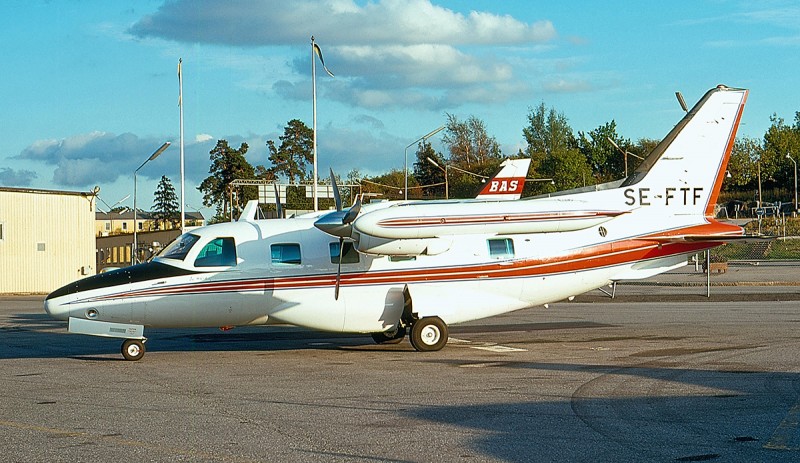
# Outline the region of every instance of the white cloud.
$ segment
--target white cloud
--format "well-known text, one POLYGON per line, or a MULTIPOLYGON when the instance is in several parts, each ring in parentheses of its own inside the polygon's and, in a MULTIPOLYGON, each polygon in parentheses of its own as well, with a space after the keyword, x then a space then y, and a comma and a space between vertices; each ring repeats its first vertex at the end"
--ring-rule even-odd
POLYGON ((209 134, 201 133, 202 134, 197 134, 195 137, 195 142, 198 143, 202 143, 211 140, 213 140, 213 136, 209 134))
POLYGON ((472 11, 468 16, 434 4, 427 0, 381 0, 360 5, 350 0, 330 0, 321 2, 310 0, 287 2, 280 0, 237 0, 225 2, 223 9, 216 0, 179 0, 165 3, 156 13, 142 18, 129 29, 132 34, 141 37, 156 37, 184 42, 253 46, 276 45, 292 45, 309 41, 309 31, 314 31, 321 43, 329 45, 447 43, 457 45, 473 44, 500 45, 547 42, 557 35, 551 21, 538 21, 531 24, 519 21, 511 16, 472 11))
MULTIPOLYGON (((223 9, 213 0, 178 0, 164 3, 154 14, 143 17, 128 30, 133 36, 159 38, 184 43, 224 45, 232 48, 271 47, 266 53, 248 55, 243 51, 232 51, 230 59, 223 57, 213 64, 252 74, 241 78, 241 85, 254 90, 270 90, 281 97, 296 100, 308 100, 308 45, 313 31, 325 55, 326 63, 337 76, 334 82, 318 81, 319 92, 327 92, 326 97, 348 105, 368 108, 389 107, 408 104, 430 110, 443 109, 443 103, 460 105, 475 102, 486 102, 484 91, 507 88, 528 88, 524 77, 515 75, 512 63, 493 50, 498 47, 513 47, 532 54, 557 38, 556 29, 550 21, 523 22, 511 16, 479 11, 462 13, 434 4, 429 0, 380 0, 358 4, 352 0, 298 1, 289 3, 275 0, 238 0, 226 2, 223 9), (287 66, 279 59, 287 53, 295 57, 291 62, 292 76, 280 71, 287 66), (271 69, 272 82, 264 82, 264 69, 271 69)), ((501 103, 518 96, 499 91, 491 101, 501 103)))

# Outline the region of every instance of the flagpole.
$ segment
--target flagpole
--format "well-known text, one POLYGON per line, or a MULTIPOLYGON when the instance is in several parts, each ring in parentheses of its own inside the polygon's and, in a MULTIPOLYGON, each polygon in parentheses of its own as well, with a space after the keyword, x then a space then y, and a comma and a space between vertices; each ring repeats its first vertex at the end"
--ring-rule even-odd
POLYGON ((313 210, 318 212, 318 204, 317 189, 318 175, 317 152, 317 133, 316 129, 317 125, 316 96, 315 62, 315 44, 314 37, 311 35, 311 50, 312 72, 312 105, 313 149, 313 210))
POLYGON ((181 197, 181 233, 185 233, 185 174, 184 151, 184 120, 183 109, 182 86, 182 58, 180 58, 178 65, 179 94, 180 132, 180 157, 181 197))

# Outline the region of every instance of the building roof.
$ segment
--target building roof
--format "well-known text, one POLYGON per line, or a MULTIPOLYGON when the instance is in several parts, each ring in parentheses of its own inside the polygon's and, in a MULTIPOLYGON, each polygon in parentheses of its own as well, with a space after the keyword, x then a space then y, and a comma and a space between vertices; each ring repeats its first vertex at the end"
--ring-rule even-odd
POLYGON ((30 193, 33 194, 44 194, 67 195, 88 196, 92 196, 96 194, 96 191, 84 192, 69 191, 57 190, 50 190, 30 188, 16 187, 0 187, 0 192, 30 193))
MULTIPOLYGON (((96 220, 133 220, 133 210, 127 209, 126 211, 121 213, 115 212, 106 213, 108 212, 97 211, 95 216, 96 220)), ((137 220, 154 220, 153 212, 149 211, 138 210, 136 217, 137 220)), ((204 216, 198 211, 194 212, 186 211, 185 216, 187 220, 205 220, 204 216)))

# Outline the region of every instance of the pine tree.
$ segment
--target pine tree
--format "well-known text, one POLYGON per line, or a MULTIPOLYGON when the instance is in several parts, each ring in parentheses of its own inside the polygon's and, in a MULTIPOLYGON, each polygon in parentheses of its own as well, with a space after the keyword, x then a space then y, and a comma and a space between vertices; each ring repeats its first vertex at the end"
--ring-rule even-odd
POLYGON ((152 208, 153 216, 156 222, 156 227, 159 228, 157 223, 161 222, 163 229, 169 219, 174 224, 180 221, 177 217, 179 210, 178 199, 174 188, 169 178, 163 175, 154 194, 154 202, 152 208))

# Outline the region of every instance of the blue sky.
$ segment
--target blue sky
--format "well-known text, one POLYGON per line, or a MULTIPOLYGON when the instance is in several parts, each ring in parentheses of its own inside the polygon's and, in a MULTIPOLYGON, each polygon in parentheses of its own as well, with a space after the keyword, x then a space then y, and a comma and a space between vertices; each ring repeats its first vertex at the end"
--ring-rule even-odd
POLYGON ((179 187, 179 126, 177 62, 183 58, 187 210, 203 209, 197 186, 208 174, 208 152, 220 138, 235 146, 247 141, 250 163, 267 165, 266 139, 276 140, 289 120, 297 118, 312 126, 310 36, 314 35, 335 78, 317 74, 319 163, 321 173, 332 167, 342 175, 355 168, 368 175, 402 167, 404 146, 446 122, 446 113, 479 117, 509 156, 525 145, 522 132, 529 109, 542 102, 564 113, 575 131, 589 131, 613 119, 621 136, 633 139, 663 137, 683 114, 673 94, 680 89, 690 106, 708 89, 720 83, 751 89, 739 135, 761 138, 773 113, 791 122, 800 107, 800 5, 793 1, 750 1, 728 0, 649 2, 607 1, 603 2, 382 0, 280 1, 264 0, 72 1, 9 0, 0 4, 0 35, 4 59, 0 90, 0 129, 4 142, 0 155, 0 186, 86 191, 98 184, 103 199, 111 205, 133 191, 133 171, 166 140, 174 145, 139 172, 139 206, 149 208, 158 178, 165 174, 179 187))

